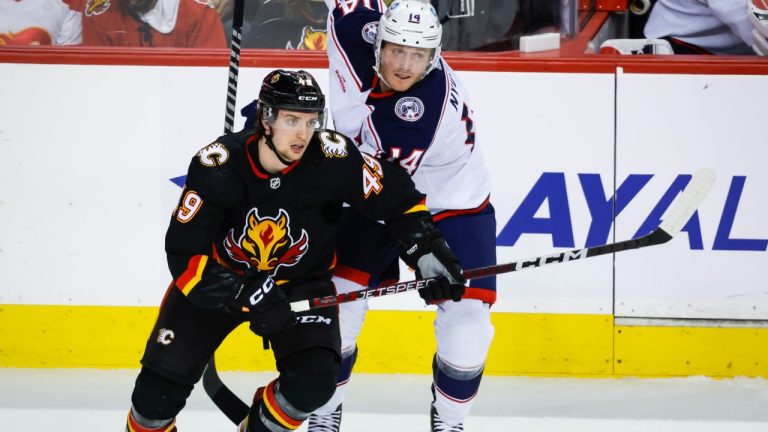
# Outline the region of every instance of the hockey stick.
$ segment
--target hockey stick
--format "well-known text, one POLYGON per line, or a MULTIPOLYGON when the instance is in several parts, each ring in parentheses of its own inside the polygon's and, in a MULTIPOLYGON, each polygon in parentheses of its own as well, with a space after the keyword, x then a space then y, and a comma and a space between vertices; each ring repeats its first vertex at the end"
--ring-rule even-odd
POLYGON ((238 78, 240 62, 240 48, 241 43, 245 0, 234 0, 234 6, 231 43, 229 71, 225 112, 225 119, 224 134, 232 133, 234 124, 234 119, 236 104, 238 78))
MULTIPOLYGON (((711 188, 715 180, 715 173, 708 169, 703 169, 696 172, 679 197, 672 203, 666 217, 654 231, 642 237, 604 245, 574 250, 517 261, 463 271, 465 278, 469 280, 549 265, 573 261, 613 253, 666 243, 674 237, 689 220, 711 188)), ((299 301, 291 303, 291 309, 296 313, 358 300, 396 294, 425 288, 437 282, 435 278, 425 278, 374 288, 369 288, 336 295, 299 301)))
POLYGON ((221 379, 216 368, 215 361, 215 352, 211 357, 204 371, 202 379, 203 386, 205 391, 214 403, 235 425, 239 425, 245 418, 248 414, 250 407, 244 402, 226 386, 221 379))
POLYGON ((204 389, 214 403, 234 424, 239 425, 247 415, 250 407, 246 404, 223 383, 217 372, 215 362, 215 353, 211 357, 203 375, 202 381, 204 389))
MULTIPOLYGON (((497 265, 468 270, 463 273, 467 279, 483 277, 583 259, 602 255, 666 243, 674 237, 690 219, 710 190, 715 180, 715 173, 708 169, 701 169, 694 175, 680 196, 672 203, 666 217, 654 231, 647 235, 639 238, 605 245, 575 250, 497 265)), ((425 288, 435 282, 435 278, 427 278, 371 289, 365 289, 344 294, 290 303, 292 310, 299 312, 357 300, 394 294, 425 288)), ((212 358, 203 376, 203 383, 206 391, 214 402, 235 424, 239 424, 248 412, 249 407, 241 400, 221 381, 212 358)))
MULTIPOLYGON (((224 133, 228 134, 233 132, 240 61, 240 48, 242 37, 242 29, 244 17, 245 0, 234 0, 234 5, 230 57, 225 112, 224 133)), ((222 382, 216 370, 214 353, 204 371, 202 380, 205 391, 214 403, 231 421, 237 425, 245 418, 248 413, 249 407, 222 382)))

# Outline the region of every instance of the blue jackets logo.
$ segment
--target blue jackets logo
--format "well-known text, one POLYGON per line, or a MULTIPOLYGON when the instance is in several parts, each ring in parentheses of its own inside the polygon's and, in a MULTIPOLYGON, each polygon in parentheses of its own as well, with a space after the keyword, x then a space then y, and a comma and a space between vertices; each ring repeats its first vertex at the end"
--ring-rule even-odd
POLYGON ((395 108, 395 112, 398 117, 409 122, 414 122, 421 118, 424 113, 424 104, 419 98, 407 96, 400 99, 396 102, 395 108))
POLYGON ((362 32, 362 37, 367 43, 372 44, 374 43, 377 35, 378 29, 378 21, 374 21, 366 24, 362 29, 361 34, 362 32))

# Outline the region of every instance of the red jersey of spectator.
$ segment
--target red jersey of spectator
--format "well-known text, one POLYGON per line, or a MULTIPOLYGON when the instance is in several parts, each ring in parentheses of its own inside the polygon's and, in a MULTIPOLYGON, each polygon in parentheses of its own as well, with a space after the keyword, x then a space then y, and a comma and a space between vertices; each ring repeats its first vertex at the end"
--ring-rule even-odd
POLYGON ((0 0, 0 46, 25 45, 75 45, 81 43, 81 16, 77 9, 79 0, 0 0))
POLYGON ((100 46, 165 47, 204 48, 225 48, 227 45, 220 17, 216 11, 208 5, 207 0, 85 0, 83 15, 83 45, 100 46))

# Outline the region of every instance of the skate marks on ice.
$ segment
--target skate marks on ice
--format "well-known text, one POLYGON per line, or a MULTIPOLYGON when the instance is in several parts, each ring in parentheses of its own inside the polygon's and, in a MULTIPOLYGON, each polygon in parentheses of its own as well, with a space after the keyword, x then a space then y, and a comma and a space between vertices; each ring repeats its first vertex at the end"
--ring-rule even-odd
MULTIPOLYGON (((666 432, 694 430, 698 432, 765 432, 768 428, 768 380, 739 378, 730 380, 715 380, 699 377, 672 379, 590 379, 503 377, 484 377, 479 396, 465 427, 468 432, 506 432, 520 430, 535 432, 598 432, 607 431, 638 432, 643 431, 666 432)), ((136 370, 96 370, 0 369, 0 432, 18 432, 36 430, 78 431, 85 430, 123 430, 136 370)), ((359 374, 351 381, 342 424, 346 432, 392 432, 423 432, 428 430, 429 389, 430 377, 423 375, 379 375, 359 374)), ((177 422, 180 432, 233 431, 234 426, 215 408, 198 384, 177 422)), ((247 400, 252 389, 274 378, 274 373, 224 372, 221 377, 238 395, 247 400)))

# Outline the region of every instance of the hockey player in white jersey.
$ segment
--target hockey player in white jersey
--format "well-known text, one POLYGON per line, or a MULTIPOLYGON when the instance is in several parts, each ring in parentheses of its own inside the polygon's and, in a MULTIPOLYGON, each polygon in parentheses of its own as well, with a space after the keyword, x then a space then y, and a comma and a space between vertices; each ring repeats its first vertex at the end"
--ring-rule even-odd
MULTIPOLYGON (((463 268, 475 268, 495 264, 495 215, 490 200, 490 180, 475 133, 476 127, 467 92, 454 72, 440 55, 442 28, 432 5, 414 0, 395 0, 387 10, 381 0, 325 0, 329 7, 328 43, 331 107, 336 129, 355 140, 362 151, 399 163, 412 177, 418 189, 427 196, 427 204, 451 248, 457 255, 463 268)), ((495 277, 470 280, 467 286, 455 284, 442 296, 419 292, 426 302, 438 305, 435 326, 437 349, 433 361, 433 401, 430 411, 432 431, 463 431, 463 423, 478 391, 486 357, 494 332, 490 319, 490 306, 496 299, 495 277)), ((398 278, 398 247, 381 225, 366 219, 348 208, 341 223, 346 227, 339 240, 338 259, 334 280, 338 292, 348 292, 398 278)), ((342 365, 334 398, 309 418, 309 432, 339 431, 344 393, 357 353, 356 343, 367 309, 364 300, 341 305, 342 365)), ((375 194, 378 186, 372 181, 367 187, 375 194)), ((424 272, 417 272, 417 277, 430 277, 424 272)))

